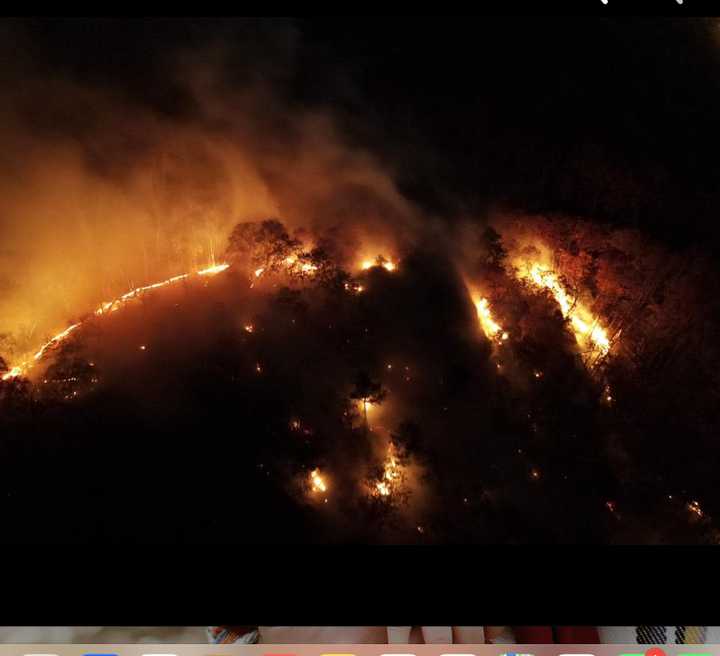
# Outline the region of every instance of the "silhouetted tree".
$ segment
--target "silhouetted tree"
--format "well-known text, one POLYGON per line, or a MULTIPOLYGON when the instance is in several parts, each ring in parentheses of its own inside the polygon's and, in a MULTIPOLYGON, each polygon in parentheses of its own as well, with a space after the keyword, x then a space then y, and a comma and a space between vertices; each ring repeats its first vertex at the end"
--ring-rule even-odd
POLYGON ((237 224, 230 235, 226 255, 229 260, 251 268, 257 268, 261 267, 271 270, 277 270, 287 258, 296 253, 301 246, 299 242, 290 237, 283 223, 274 219, 270 219, 260 222, 250 222, 237 224))
POLYGON ((373 380, 367 372, 362 371, 357 374, 354 384, 354 388, 350 395, 351 399, 362 401, 363 407, 365 428, 366 434, 368 429, 368 419, 367 408, 368 404, 381 404, 387 395, 387 391, 384 389, 379 381, 373 380))
POLYGON ((481 240, 486 253, 486 263, 497 269, 503 269, 504 263, 507 253, 502 244, 501 235, 489 225, 482 233, 481 240))

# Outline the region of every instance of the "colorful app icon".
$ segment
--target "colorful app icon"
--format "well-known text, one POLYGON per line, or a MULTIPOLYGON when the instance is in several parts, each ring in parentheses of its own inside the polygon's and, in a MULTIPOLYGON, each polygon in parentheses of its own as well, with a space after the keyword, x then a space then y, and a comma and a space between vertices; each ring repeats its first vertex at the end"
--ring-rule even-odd
POLYGON ((666 656, 666 654, 664 650, 658 647, 651 647, 645 652, 645 656, 666 656))

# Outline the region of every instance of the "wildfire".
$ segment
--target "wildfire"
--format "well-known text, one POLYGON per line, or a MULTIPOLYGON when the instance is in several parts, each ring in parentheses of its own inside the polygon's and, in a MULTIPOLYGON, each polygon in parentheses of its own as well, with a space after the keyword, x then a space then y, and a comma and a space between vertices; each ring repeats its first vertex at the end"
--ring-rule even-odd
MULTIPOLYGON (((111 301, 104 302, 93 312, 98 317, 117 310, 129 302, 139 297, 145 292, 177 283, 190 277, 192 273, 184 273, 156 283, 136 288, 111 301)), ((70 326, 50 339, 35 353, 31 359, 13 367, 2 376, 2 380, 6 381, 26 374, 45 354, 49 350, 59 345, 73 332, 86 322, 83 320, 70 326)), ((197 276, 212 276, 227 270, 230 265, 226 263, 221 263, 196 272, 197 276)), ((140 346, 141 350, 145 350, 145 346, 140 346)))
POLYGON ((6 381, 19 376, 23 375, 24 369, 20 366, 14 366, 7 372, 2 376, 2 381, 6 381))
POLYGON ((223 264, 214 265, 202 270, 197 272, 197 275, 202 276, 215 275, 224 271, 228 269, 230 265, 226 263, 221 263, 223 264))
POLYGON ((394 448, 391 443, 388 448, 388 454, 384 466, 382 476, 375 484, 374 494, 377 496, 386 497, 390 496, 393 491, 398 487, 402 479, 402 470, 400 465, 397 461, 394 448))
POLYGON ((1 377, 5 381, 24 375, 34 366, 34 363, 40 360, 48 350, 56 346, 66 339, 72 332, 82 325, 82 322, 70 326, 60 333, 56 335, 46 342, 33 356, 32 360, 25 361, 19 365, 13 367, 1 377))
POLYGON ((475 301, 476 310, 482 327, 488 339, 501 343, 509 338, 509 334, 493 319, 490 309, 488 300, 485 298, 481 298, 475 301))
MULTIPOLYGON (((95 311, 95 315, 101 315, 115 311, 124 304, 140 296, 145 292, 177 283, 190 277, 193 274, 187 273, 175 276, 160 282, 136 288, 113 300, 102 303, 95 311)), ((223 263, 224 264, 214 265, 202 270, 195 272, 199 276, 213 276, 228 269, 230 265, 223 263)))
POLYGON ((293 276, 305 278, 315 276, 319 269, 319 266, 310 260, 312 253, 299 251, 276 261, 270 261, 254 270, 254 278, 250 287, 254 287, 255 282, 264 275, 280 272, 293 276))
POLYGON ((381 267, 390 272, 394 272, 397 268, 397 264, 390 259, 382 255, 378 255, 375 259, 366 259, 361 262, 360 267, 363 270, 368 270, 375 267, 381 267))
POLYGON ((521 272, 521 277, 525 277, 538 287, 549 290, 558 304, 564 317, 569 319, 577 341, 583 347, 588 351, 586 361, 590 362, 605 356, 609 353, 611 345, 606 330, 600 326, 598 318, 594 317, 586 307, 575 299, 572 299, 563 286, 555 272, 542 266, 538 263, 534 263, 527 272, 521 272))
POLYGON ((352 292, 358 294, 362 293, 365 289, 364 286, 356 283, 350 283, 346 282, 344 285, 344 290, 352 292))
MULTIPOLYGON (((307 261, 301 262, 298 255, 293 254, 287 257, 282 261, 288 273, 298 275, 312 276, 319 270, 317 265, 307 261)), ((302 253, 301 256, 308 257, 310 253, 302 253)))
POLYGON ((371 411, 377 404, 376 404, 369 400, 363 399, 359 399, 357 403, 358 410, 363 413, 370 413, 371 411))
POLYGON ((310 473, 310 480, 311 490, 314 492, 326 492, 328 487, 320 474, 317 468, 310 473))

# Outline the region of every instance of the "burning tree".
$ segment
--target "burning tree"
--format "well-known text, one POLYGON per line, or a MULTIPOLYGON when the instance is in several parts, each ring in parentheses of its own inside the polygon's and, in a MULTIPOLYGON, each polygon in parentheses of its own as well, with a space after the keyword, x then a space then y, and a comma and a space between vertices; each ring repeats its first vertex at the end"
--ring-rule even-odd
MULTIPOLYGON (((641 480, 655 495, 661 479, 670 491, 689 488, 685 472, 707 467, 705 480, 711 481, 712 458, 698 465, 694 453, 712 453, 717 424, 718 350, 710 337, 718 302, 699 293, 703 266, 671 258, 626 235, 604 244, 605 235, 581 230, 537 230, 536 248, 518 248, 489 227, 473 242, 474 261, 456 277, 455 264, 441 263, 428 252, 404 253, 402 271, 382 255, 364 262, 359 253, 342 253, 316 235, 292 234, 277 220, 236 225, 228 249, 228 262, 139 287, 105 304, 48 340, 27 363, 0 363, 0 429, 22 434, 9 420, 27 415, 27 426, 55 419, 31 418, 28 409, 49 407, 61 417, 82 417, 88 407, 103 421, 114 398, 105 391, 125 387, 141 399, 157 397, 169 416, 153 425, 181 434, 189 422, 200 433, 209 417, 227 418, 244 427, 242 445, 229 446, 223 431, 210 431, 223 451, 235 448, 233 461, 251 462, 247 480, 261 481, 270 499, 288 479, 301 484, 302 496, 336 509, 363 507, 369 511, 359 529, 379 539, 378 525, 447 538, 525 540, 529 534, 572 542, 580 532, 595 539, 645 512, 618 481, 641 480), (144 376, 126 381, 123 362, 82 359, 82 343, 93 326, 131 325, 134 305, 152 291, 205 280, 231 267, 254 272, 254 279, 273 272, 272 283, 252 290, 239 276, 188 300, 187 315, 180 306, 159 338, 160 313, 143 306, 144 332, 154 331, 156 345, 168 344, 161 357, 143 358, 144 376), (382 370, 393 385, 392 408, 382 408, 389 432, 377 425, 369 441, 369 416, 389 393, 371 373, 382 370), (34 363, 49 365, 35 389, 22 377, 34 363), (676 444, 654 438, 671 430, 694 448, 678 455, 676 444), (468 319, 468 297, 476 303, 472 339, 461 328, 468 319), (591 481, 592 493, 574 495, 579 481, 591 481), (174 349, 176 332, 195 336, 174 349), (492 343, 492 353, 476 336, 480 328, 492 343), (359 431, 358 415, 362 417, 365 439, 349 439, 359 431), (348 393, 347 366, 358 372, 348 393), (338 262, 360 265, 349 276, 338 262), (155 372, 158 361, 168 363, 167 372, 155 372), (684 456, 687 467, 667 467, 684 456)), ((695 483, 676 513, 685 524, 719 516, 711 483, 695 483)), ((278 494, 277 508, 295 508, 278 494)), ((118 418, 128 413, 122 398, 118 402, 118 418)))
POLYGON ((237 224, 230 235, 226 255, 227 259, 232 263, 244 268, 249 268, 255 271, 279 271, 290 258, 296 258, 302 246, 300 242, 290 237, 284 224, 274 219, 270 219, 260 222, 250 222, 237 224))

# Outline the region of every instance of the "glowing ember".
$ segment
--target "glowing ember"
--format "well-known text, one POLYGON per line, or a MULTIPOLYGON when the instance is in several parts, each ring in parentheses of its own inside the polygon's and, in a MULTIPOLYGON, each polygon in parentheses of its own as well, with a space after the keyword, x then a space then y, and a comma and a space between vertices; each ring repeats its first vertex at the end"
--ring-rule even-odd
POLYGON ((352 292, 358 294, 362 293, 365 289, 364 286, 356 283, 350 283, 346 282, 344 285, 344 290, 352 292))
MULTIPOLYGON (((136 288, 111 301, 104 302, 93 312, 97 316, 101 316, 110 312, 114 312, 132 300, 137 298, 145 292, 170 285, 189 278, 192 274, 187 273, 175 276, 160 282, 136 288)), ((85 321, 81 321, 70 326, 47 341, 33 356, 33 360, 37 362, 44 356, 47 351, 55 347, 65 340, 70 334, 82 325, 85 321)), ((13 367, 1 377, 5 381, 22 375, 26 375, 33 365, 33 361, 27 361, 13 367)), ((196 272, 198 276, 212 276, 224 271, 229 268, 230 264, 222 263, 196 272)), ((141 346, 140 350, 145 350, 145 346, 141 346)))
POLYGON ((328 487, 320 474, 317 468, 310 473, 310 480, 311 490, 314 492, 326 492, 328 487))
POLYGON ((611 346, 607 333, 599 324, 598 320, 582 304, 571 298, 562 285, 556 273, 544 267, 538 263, 534 263, 526 273, 520 275, 529 279, 538 287, 549 290, 558 304, 564 317, 569 319, 577 341, 582 346, 588 350, 586 362, 590 362, 608 354, 611 346))
POLYGON ((609 384, 606 384, 604 388, 603 393, 605 401, 609 404, 613 403, 614 399, 611 389, 609 384))
POLYGON ((696 515, 700 518, 704 517, 704 513, 698 501, 694 500, 687 504, 688 510, 696 515))
POLYGON ((251 324, 248 324, 244 325, 244 330, 249 333, 253 333, 254 331, 254 326, 251 324))
POLYGON ((255 277, 258 278, 262 275, 265 269, 264 267, 258 267, 254 272, 255 277))
POLYGON ((485 298, 481 298, 475 301, 476 310, 483 330, 488 338, 497 342, 501 343, 509 338, 509 334, 493 319, 489 306, 489 301, 485 298))

